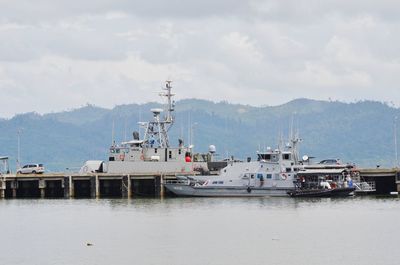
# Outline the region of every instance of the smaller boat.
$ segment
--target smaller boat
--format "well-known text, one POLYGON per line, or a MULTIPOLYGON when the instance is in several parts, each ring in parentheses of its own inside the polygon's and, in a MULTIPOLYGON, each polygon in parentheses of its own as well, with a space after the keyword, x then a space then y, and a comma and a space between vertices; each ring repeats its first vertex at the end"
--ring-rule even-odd
POLYGON ((302 171, 298 172, 296 185, 295 189, 287 192, 288 195, 292 197, 345 197, 353 195, 356 188, 353 184, 353 181, 350 174, 350 170, 347 168, 320 168, 318 169, 306 169, 302 171))
POLYGON ((353 187, 347 187, 343 188, 338 188, 328 189, 324 188, 312 189, 296 189, 292 191, 287 192, 290 197, 344 197, 351 196, 355 190, 355 188, 353 187))

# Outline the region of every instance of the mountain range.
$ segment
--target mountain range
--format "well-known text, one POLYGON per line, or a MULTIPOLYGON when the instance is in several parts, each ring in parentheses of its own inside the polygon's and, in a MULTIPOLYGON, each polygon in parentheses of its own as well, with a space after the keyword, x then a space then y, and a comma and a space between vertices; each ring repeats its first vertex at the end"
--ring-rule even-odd
MULTIPOLYGON (((257 107, 253 106, 193 99, 187 99, 176 102, 176 121, 170 132, 170 143, 177 146, 179 138, 194 145, 197 152, 207 152, 209 145, 214 144, 221 159, 232 156, 243 159, 256 156, 256 151, 270 147, 275 148, 280 139, 288 139, 289 128, 294 127, 302 139, 300 154, 315 157, 315 161, 330 158, 339 158, 344 162, 354 163, 363 167, 373 167, 380 165, 389 167, 393 166, 395 161, 394 126, 395 116, 400 117, 400 109, 384 103, 369 101, 350 103, 297 99, 282 105, 257 107)), ((114 139, 117 142, 132 139, 132 131, 138 131, 138 122, 152 119, 151 108, 164 107, 159 103, 119 105, 110 110, 91 105, 72 110, 41 115, 33 112, 17 115, 9 119, 0 119, 0 156, 8 155, 14 170, 18 147, 18 131, 20 131, 20 151, 21 163, 43 163, 50 171, 61 171, 78 168, 87 160, 106 160, 108 149, 114 139)))

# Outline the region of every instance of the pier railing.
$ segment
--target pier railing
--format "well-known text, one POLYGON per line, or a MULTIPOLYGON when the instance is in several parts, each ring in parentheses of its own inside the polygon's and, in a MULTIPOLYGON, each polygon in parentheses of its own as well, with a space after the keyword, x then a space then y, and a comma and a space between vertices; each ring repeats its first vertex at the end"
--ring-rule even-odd
POLYGON ((356 188, 356 192, 372 192, 376 191, 375 182, 371 181, 370 182, 364 181, 362 182, 357 182, 353 183, 354 187, 356 188))
POLYGON ((176 184, 185 185, 189 185, 191 182, 191 180, 165 180, 165 184, 176 184))

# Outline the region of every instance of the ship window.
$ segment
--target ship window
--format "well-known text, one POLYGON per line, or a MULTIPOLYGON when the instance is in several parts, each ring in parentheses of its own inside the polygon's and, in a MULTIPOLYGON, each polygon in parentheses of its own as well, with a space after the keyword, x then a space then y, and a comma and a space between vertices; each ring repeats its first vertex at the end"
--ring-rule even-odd
POLYGON ((218 184, 223 184, 225 182, 221 181, 218 181, 218 184))
POLYGON ((270 160, 271 158, 271 154, 260 154, 259 157, 264 160, 270 160))
POLYGON ((291 168, 286 168, 286 172, 291 172, 291 168))
POLYGON ((218 182, 217 181, 213 181, 212 184, 218 184, 218 182))
POLYGON ((251 174, 251 179, 254 179, 254 174, 251 174))
POLYGON ((172 159, 172 151, 169 151, 169 159, 172 159))
POLYGON ((157 149, 156 147, 154 150, 154 151, 156 154, 158 150, 157 149))
POLYGON ((267 178, 266 176, 267 179, 272 179, 272 174, 267 174, 267 178))
POLYGON ((259 179, 263 179, 263 174, 257 174, 257 178, 259 179))
POLYGON ((182 152, 181 153, 181 149, 180 148, 178 152, 179 154, 180 156, 182 152))
POLYGON ((283 154, 283 159, 286 160, 290 160, 290 154, 283 154))

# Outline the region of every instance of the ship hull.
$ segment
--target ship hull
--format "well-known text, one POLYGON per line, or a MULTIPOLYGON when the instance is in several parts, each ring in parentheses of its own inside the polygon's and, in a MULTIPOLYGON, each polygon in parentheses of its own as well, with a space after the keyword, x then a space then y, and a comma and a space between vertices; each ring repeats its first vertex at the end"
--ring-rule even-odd
POLYGON ((283 197, 287 197, 290 190, 295 190, 290 188, 280 188, 272 187, 268 188, 246 187, 247 186, 239 187, 212 187, 196 186, 177 184, 164 184, 165 188, 174 194, 178 196, 193 197, 266 197, 270 196, 283 197))

